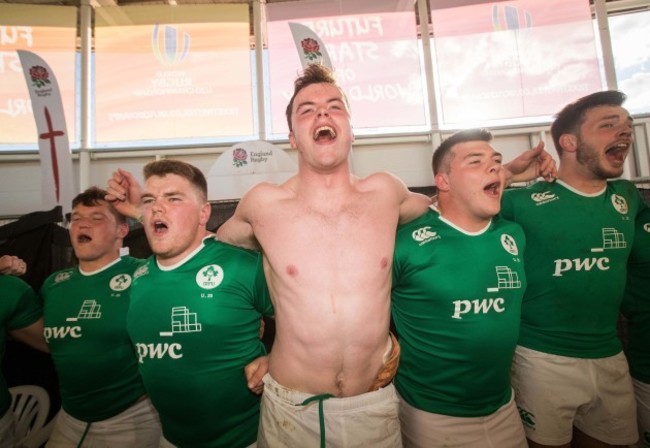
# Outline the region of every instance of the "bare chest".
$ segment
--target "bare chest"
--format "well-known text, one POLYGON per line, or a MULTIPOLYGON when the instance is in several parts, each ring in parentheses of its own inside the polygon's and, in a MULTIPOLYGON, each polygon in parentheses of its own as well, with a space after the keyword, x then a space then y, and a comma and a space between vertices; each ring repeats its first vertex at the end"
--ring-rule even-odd
POLYGON ((275 274, 284 277, 315 281, 319 279, 323 281, 335 281, 339 284, 364 282, 377 275, 385 276, 389 270, 392 259, 397 221, 397 212, 379 204, 372 204, 357 200, 336 206, 312 207, 297 203, 290 203, 278 208, 256 224, 255 233, 262 246, 275 274))

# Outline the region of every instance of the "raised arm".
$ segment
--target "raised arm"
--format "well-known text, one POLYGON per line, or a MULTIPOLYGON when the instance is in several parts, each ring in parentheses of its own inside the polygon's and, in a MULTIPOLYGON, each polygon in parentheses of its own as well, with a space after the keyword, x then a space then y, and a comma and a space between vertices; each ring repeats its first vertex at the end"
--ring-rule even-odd
POLYGON ((540 141, 535 147, 521 154, 510 162, 505 165, 507 177, 506 181, 508 185, 513 182, 522 182, 534 180, 540 176, 549 182, 555 179, 557 175, 556 163, 552 156, 544 149, 544 142, 540 141))
POLYGON ((260 186, 257 186, 248 191, 240 200, 232 217, 231 217, 217 229, 217 239, 230 244, 254 250, 260 250, 261 248, 254 234, 252 214, 261 198, 260 186))
POLYGON ((115 209, 121 214, 125 216, 137 219, 141 216, 139 208, 141 197, 141 188, 135 177, 129 172, 121 169, 117 169, 108 181, 108 185, 106 189, 108 193, 105 199, 112 204, 115 209))
POLYGON ((396 187, 398 190, 400 199, 399 210, 399 223, 402 224, 409 222, 419 217, 424 214, 432 203, 431 198, 425 195, 418 193, 414 193, 407 188, 403 181, 395 177, 396 187))

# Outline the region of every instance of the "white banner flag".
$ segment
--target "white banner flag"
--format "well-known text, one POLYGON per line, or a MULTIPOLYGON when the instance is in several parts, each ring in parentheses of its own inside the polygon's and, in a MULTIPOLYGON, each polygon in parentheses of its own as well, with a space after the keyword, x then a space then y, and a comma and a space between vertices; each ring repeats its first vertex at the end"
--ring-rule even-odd
POLYGON ((334 69, 331 62, 329 55, 325 46, 319 37, 308 27, 299 23, 293 22, 288 22, 302 65, 303 69, 312 64, 321 64, 326 66, 332 70, 334 69))
POLYGON ((53 72, 44 60, 32 52, 21 50, 17 50, 23 68, 23 72, 27 83, 38 134, 38 142, 41 164, 41 187, 44 209, 50 209, 57 205, 61 205, 64 214, 71 210, 71 202, 74 196, 72 162, 69 147, 69 142, 59 87, 53 72))

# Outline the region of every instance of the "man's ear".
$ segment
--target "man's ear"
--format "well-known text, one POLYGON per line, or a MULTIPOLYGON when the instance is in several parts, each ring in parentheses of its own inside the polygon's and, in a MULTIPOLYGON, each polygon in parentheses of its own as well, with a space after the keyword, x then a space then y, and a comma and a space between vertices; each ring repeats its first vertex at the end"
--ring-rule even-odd
POLYGON ((450 187, 449 182, 449 177, 447 173, 439 173, 434 176, 435 184, 439 192, 444 192, 449 191, 450 187))
POLYGON ((559 141, 560 145, 564 151, 571 152, 576 152, 578 145, 578 140, 576 135, 570 134, 561 134, 559 141))
POLYGON ((297 149, 296 143, 295 141, 295 137, 292 131, 290 132, 289 132, 288 136, 291 149, 297 149))
POLYGON ((128 223, 119 223, 118 226, 118 234, 119 238, 124 239, 127 235, 129 231, 129 227, 128 223))
POLYGON ((199 223, 202 227, 203 226, 207 225, 208 222, 211 214, 211 205, 208 201, 202 205, 200 212, 200 216, 199 223))

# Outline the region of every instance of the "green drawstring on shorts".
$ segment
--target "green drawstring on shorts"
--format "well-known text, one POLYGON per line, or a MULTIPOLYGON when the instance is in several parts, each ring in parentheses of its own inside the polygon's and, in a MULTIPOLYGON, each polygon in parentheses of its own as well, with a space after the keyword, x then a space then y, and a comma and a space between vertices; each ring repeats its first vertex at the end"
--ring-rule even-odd
POLYGON ((303 401, 301 405, 305 406, 315 401, 319 401, 319 414, 320 436, 320 448, 326 448, 325 440, 326 442, 325 433, 324 417, 323 408, 323 401, 330 398, 335 396, 331 394, 321 394, 309 398, 303 401))
POLYGON ((87 424, 80 440, 78 443, 77 448, 81 448, 86 437, 88 433, 91 426, 91 422, 88 422, 87 424))

